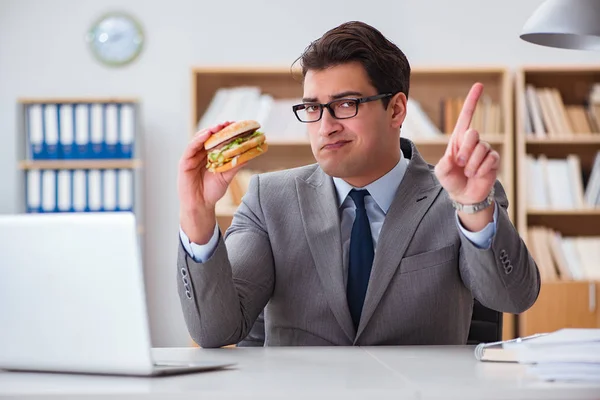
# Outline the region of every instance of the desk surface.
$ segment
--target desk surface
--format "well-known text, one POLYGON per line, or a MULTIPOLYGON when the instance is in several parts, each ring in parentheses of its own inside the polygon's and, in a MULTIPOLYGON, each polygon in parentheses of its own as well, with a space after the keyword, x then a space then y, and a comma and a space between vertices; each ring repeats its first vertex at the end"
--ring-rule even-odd
POLYGON ((487 398, 520 399, 600 399, 600 385, 543 382, 527 374, 525 366, 516 364, 482 363, 475 360, 472 347, 420 347, 359 347, 249 348, 212 349, 183 348, 154 349, 155 358, 165 360, 190 361, 206 359, 238 363, 235 367, 223 370, 167 377, 145 378, 32 373, 0 372, 0 395, 27 395, 37 398, 52 396, 81 398, 85 395, 134 398, 245 399, 344 399, 403 398, 427 399, 432 398, 480 399, 487 398))

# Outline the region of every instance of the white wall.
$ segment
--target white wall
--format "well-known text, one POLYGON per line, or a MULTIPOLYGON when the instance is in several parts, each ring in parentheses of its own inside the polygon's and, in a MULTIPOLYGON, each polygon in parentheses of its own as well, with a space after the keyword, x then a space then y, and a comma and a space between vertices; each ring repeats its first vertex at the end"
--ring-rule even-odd
POLYGON ((582 63, 600 63, 600 54, 537 47, 518 40, 519 30, 529 15, 541 1, 423 0, 358 0, 309 2, 253 0, 212 1, 188 0, 151 1, 143 0, 97 1, 84 0, 0 0, 0 213, 11 213, 17 210, 16 140, 23 140, 16 130, 16 98, 28 96, 138 96, 142 101, 146 166, 147 273, 149 285, 151 318, 154 346, 188 345, 189 341, 175 290, 175 272, 178 220, 178 201, 176 191, 177 161, 187 142, 190 117, 190 67, 194 65, 215 64, 273 64, 289 66, 309 42, 343 21, 360 19, 377 27, 405 51, 413 65, 481 65, 498 64, 510 66, 547 63, 563 64, 582 63), (132 13, 143 23, 147 38, 147 46, 138 62, 121 69, 104 68, 93 59, 84 42, 84 34, 100 13, 121 8, 132 13))

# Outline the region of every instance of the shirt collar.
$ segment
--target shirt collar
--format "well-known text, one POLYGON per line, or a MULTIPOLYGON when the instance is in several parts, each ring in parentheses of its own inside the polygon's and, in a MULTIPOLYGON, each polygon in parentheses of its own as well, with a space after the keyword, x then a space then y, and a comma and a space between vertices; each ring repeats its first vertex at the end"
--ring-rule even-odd
POLYGON ((401 150, 399 161, 393 169, 375 181, 367 185, 363 188, 356 188, 351 185, 342 179, 337 177, 333 177, 333 181, 337 192, 338 206, 341 206, 352 189, 367 189, 379 207, 387 214, 399 186, 405 174, 408 165, 408 161, 403 155, 401 150))

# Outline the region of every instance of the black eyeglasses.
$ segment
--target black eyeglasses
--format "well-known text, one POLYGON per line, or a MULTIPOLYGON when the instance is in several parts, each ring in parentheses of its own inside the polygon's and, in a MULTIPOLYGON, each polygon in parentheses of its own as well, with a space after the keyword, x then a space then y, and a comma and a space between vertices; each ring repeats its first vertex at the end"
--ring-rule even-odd
POLYGON ((374 101, 393 96, 393 93, 386 93, 367 97, 359 98, 345 98, 337 99, 325 104, 317 103, 303 103, 292 106, 293 111, 299 121, 305 123, 318 122, 322 117, 324 108, 327 108, 332 116, 337 119, 346 119, 351 118, 357 115, 359 104, 374 101))

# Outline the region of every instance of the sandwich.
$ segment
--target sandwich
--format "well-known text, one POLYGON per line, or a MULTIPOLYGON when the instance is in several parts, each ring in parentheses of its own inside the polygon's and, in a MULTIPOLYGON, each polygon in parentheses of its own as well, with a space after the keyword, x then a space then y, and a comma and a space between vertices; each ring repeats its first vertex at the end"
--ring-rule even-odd
POLYGON ((265 153, 268 149, 265 136, 262 132, 258 131, 260 125, 257 121, 251 120, 242 120, 231 124, 219 131, 213 134, 204 144, 204 148, 208 151, 206 168, 211 172, 216 173, 222 173, 259 156, 265 153))

